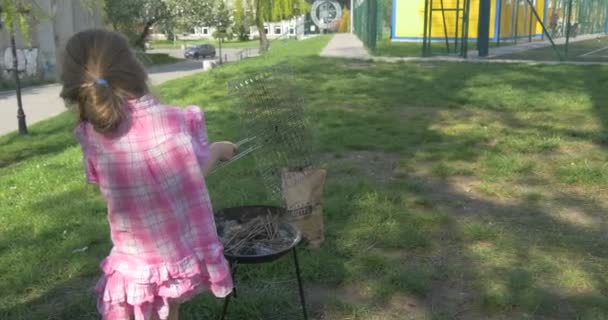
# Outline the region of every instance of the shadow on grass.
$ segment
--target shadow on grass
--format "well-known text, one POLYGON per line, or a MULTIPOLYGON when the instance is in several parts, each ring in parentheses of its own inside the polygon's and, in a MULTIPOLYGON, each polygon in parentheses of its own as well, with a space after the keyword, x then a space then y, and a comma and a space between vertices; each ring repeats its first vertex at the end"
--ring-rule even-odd
MULTIPOLYGON (((485 111, 495 116, 482 121, 499 123, 508 132, 527 134, 527 130, 550 131, 559 136, 567 135, 567 130, 557 125, 576 111, 568 107, 585 100, 579 89, 591 90, 596 111, 605 99, 601 86, 586 87, 585 77, 593 78, 591 69, 453 64, 375 64, 315 58, 293 60, 319 142, 318 156, 337 155, 346 160, 331 164, 325 196, 326 242, 321 249, 302 252, 302 267, 314 313, 327 319, 362 318, 401 319, 410 312, 421 312, 421 318, 446 319, 496 319, 515 318, 552 319, 603 319, 608 316, 605 278, 600 264, 608 258, 604 227, 588 228, 561 220, 541 204, 472 195, 462 189, 463 182, 413 170, 418 166, 440 161, 478 163, 488 156, 508 156, 508 147, 488 145, 495 136, 466 131, 450 131, 441 127, 442 120, 470 124, 469 118, 485 111), (392 156, 406 172, 389 172, 385 178, 374 176, 369 167, 378 166, 392 156), (364 159, 362 167, 349 168, 350 156, 361 156, 362 151, 377 155, 364 159), (555 116, 553 123, 538 124, 525 118, 530 115, 544 117, 555 116), (565 273, 566 283, 560 283, 555 277, 565 273), (461 118, 449 119, 455 114, 461 118)), ((231 309, 232 319, 249 319, 293 310, 298 303, 289 259, 271 265, 242 268, 237 282, 249 289, 231 309)), ((212 137, 238 137, 233 108, 227 106, 225 82, 238 72, 228 68, 226 72, 190 78, 182 88, 176 83, 162 89, 166 100, 181 101, 186 97, 206 109, 212 137)), ((255 176, 250 163, 243 162, 228 170, 225 175, 209 178, 209 184, 216 207, 266 203, 259 178, 255 176)), ((573 194, 554 201, 559 204, 582 210, 603 220, 604 206, 573 194)), ((196 319, 197 314, 213 314, 218 305, 206 296, 184 305, 184 319, 196 319)), ((42 200, 41 205, 58 212, 64 209, 60 203, 82 195, 67 194, 42 200)), ((541 185, 554 183, 531 170, 527 175, 541 185)), ((90 259, 101 259, 105 253, 100 252, 90 259)), ((32 303, 18 309, 36 308, 32 303)), ((583 136, 589 142, 594 142, 593 137, 583 136)), ((84 203, 81 211, 92 205, 84 203)))
POLYGON ((67 281, 54 285, 52 289, 41 296, 30 301, 25 304, 17 306, 11 309, 0 309, 0 318, 5 319, 23 320, 34 319, 63 320, 67 319, 82 320, 93 320, 100 319, 96 309, 94 287, 98 277, 77 277, 67 281))
POLYGON ((66 112, 58 116, 31 127, 28 135, 22 136, 17 133, 12 133, 6 136, 0 137, 0 168, 6 167, 35 157, 41 159, 58 154, 71 147, 75 146, 77 142, 72 134, 75 121, 70 119, 74 117, 70 112, 66 112))
MULTIPOLYGON (((98 265, 101 260, 108 252, 110 247, 105 215, 105 206, 95 194, 83 185, 79 188, 54 194, 50 189, 48 197, 32 201, 27 209, 28 215, 21 224, 8 222, 0 236, 0 271, 3 275, 0 285, 0 290, 13 293, 0 306, 0 319, 98 319, 93 292, 94 285, 99 276, 98 265)), ((14 213, 19 217, 23 213, 19 210, 14 213)))

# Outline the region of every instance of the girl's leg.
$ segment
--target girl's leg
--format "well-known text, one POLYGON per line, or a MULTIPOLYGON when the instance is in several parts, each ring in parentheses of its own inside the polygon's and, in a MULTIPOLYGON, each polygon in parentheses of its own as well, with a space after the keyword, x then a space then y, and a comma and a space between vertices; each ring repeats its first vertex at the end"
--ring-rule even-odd
POLYGON ((170 312, 168 320, 178 320, 179 316, 179 304, 172 304, 170 308, 170 312))
MULTIPOLYGON (((179 304, 171 304, 170 307, 169 315, 167 319, 168 320, 178 320, 179 306, 179 304)), ((159 320, 158 314, 157 316, 156 314, 152 316, 151 320, 159 320)))

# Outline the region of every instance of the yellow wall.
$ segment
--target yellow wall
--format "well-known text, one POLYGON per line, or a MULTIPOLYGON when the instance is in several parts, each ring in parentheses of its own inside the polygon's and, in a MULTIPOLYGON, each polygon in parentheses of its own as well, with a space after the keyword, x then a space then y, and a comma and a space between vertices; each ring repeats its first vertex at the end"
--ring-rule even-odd
MULTIPOLYGON (((519 0, 502 0, 500 27, 500 38, 522 37, 531 34, 542 34, 542 27, 533 14, 531 9, 526 2, 518 4, 519 0)), ((537 0, 536 3, 535 8, 541 19, 544 18, 544 0, 537 0)))
MULTIPOLYGON (((424 14, 425 0, 394 0, 395 24, 395 36, 397 39, 402 38, 422 38, 424 29, 424 14)), ((518 0, 502 0, 501 25, 501 37, 509 37, 512 29, 511 22, 511 18, 513 11, 513 7, 518 0)), ((518 19, 518 34, 521 36, 526 35, 530 26, 530 22, 529 18, 532 14, 530 9, 525 5, 520 5, 518 19)), ((469 38, 477 38, 479 0, 471 0, 470 6, 469 33, 469 38)), ((456 32, 456 12, 445 11, 445 18, 448 37, 452 38, 455 36, 461 37, 462 29, 462 19, 459 19, 459 30, 456 32)), ((432 27, 432 37, 441 38, 445 37, 444 19, 441 11, 435 11, 433 14, 432 27)), ((490 24, 490 37, 494 38, 495 31, 496 1, 492 1, 490 24)), ((444 8, 455 8, 458 0, 443 0, 443 4, 444 8)), ((537 0, 537 10, 542 19, 543 17, 544 0, 537 0)), ((532 30, 536 29, 536 33, 542 33, 542 26, 534 19, 532 30)), ((441 8, 441 0, 433 0, 433 7, 437 9, 441 8)), ((460 6, 463 7, 464 0, 460 0, 460 6)))

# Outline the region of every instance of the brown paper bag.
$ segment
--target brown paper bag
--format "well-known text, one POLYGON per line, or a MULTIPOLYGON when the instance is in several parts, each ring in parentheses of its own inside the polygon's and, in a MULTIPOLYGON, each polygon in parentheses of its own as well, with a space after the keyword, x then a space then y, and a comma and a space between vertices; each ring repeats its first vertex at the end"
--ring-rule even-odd
POLYGON ((304 171, 291 171, 283 170, 282 175, 282 190, 284 199, 286 203, 287 215, 287 219, 301 231, 304 238, 308 243, 309 247, 318 248, 324 239, 322 208, 322 197, 324 185, 326 178, 326 170, 320 169, 308 169, 304 171))

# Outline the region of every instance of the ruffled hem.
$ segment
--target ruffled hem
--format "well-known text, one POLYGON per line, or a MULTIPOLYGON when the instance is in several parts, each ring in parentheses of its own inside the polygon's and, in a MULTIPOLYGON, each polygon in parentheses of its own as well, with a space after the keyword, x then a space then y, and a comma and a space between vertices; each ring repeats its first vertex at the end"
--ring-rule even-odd
POLYGON ((199 293, 210 290, 217 297, 225 297, 232 292, 233 285, 229 266, 222 253, 221 246, 218 250, 195 250, 195 254, 173 263, 163 263, 152 265, 143 265, 134 257, 116 254, 112 254, 102 262, 101 267, 104 273, 96 287, 98 298, 98 310, 106 320, 128 319, 132 316, 137 320, 148 320, 152 314, 157 314, 162 320, 168 316, 169 304, 174 303, 183 303, 199 293))

